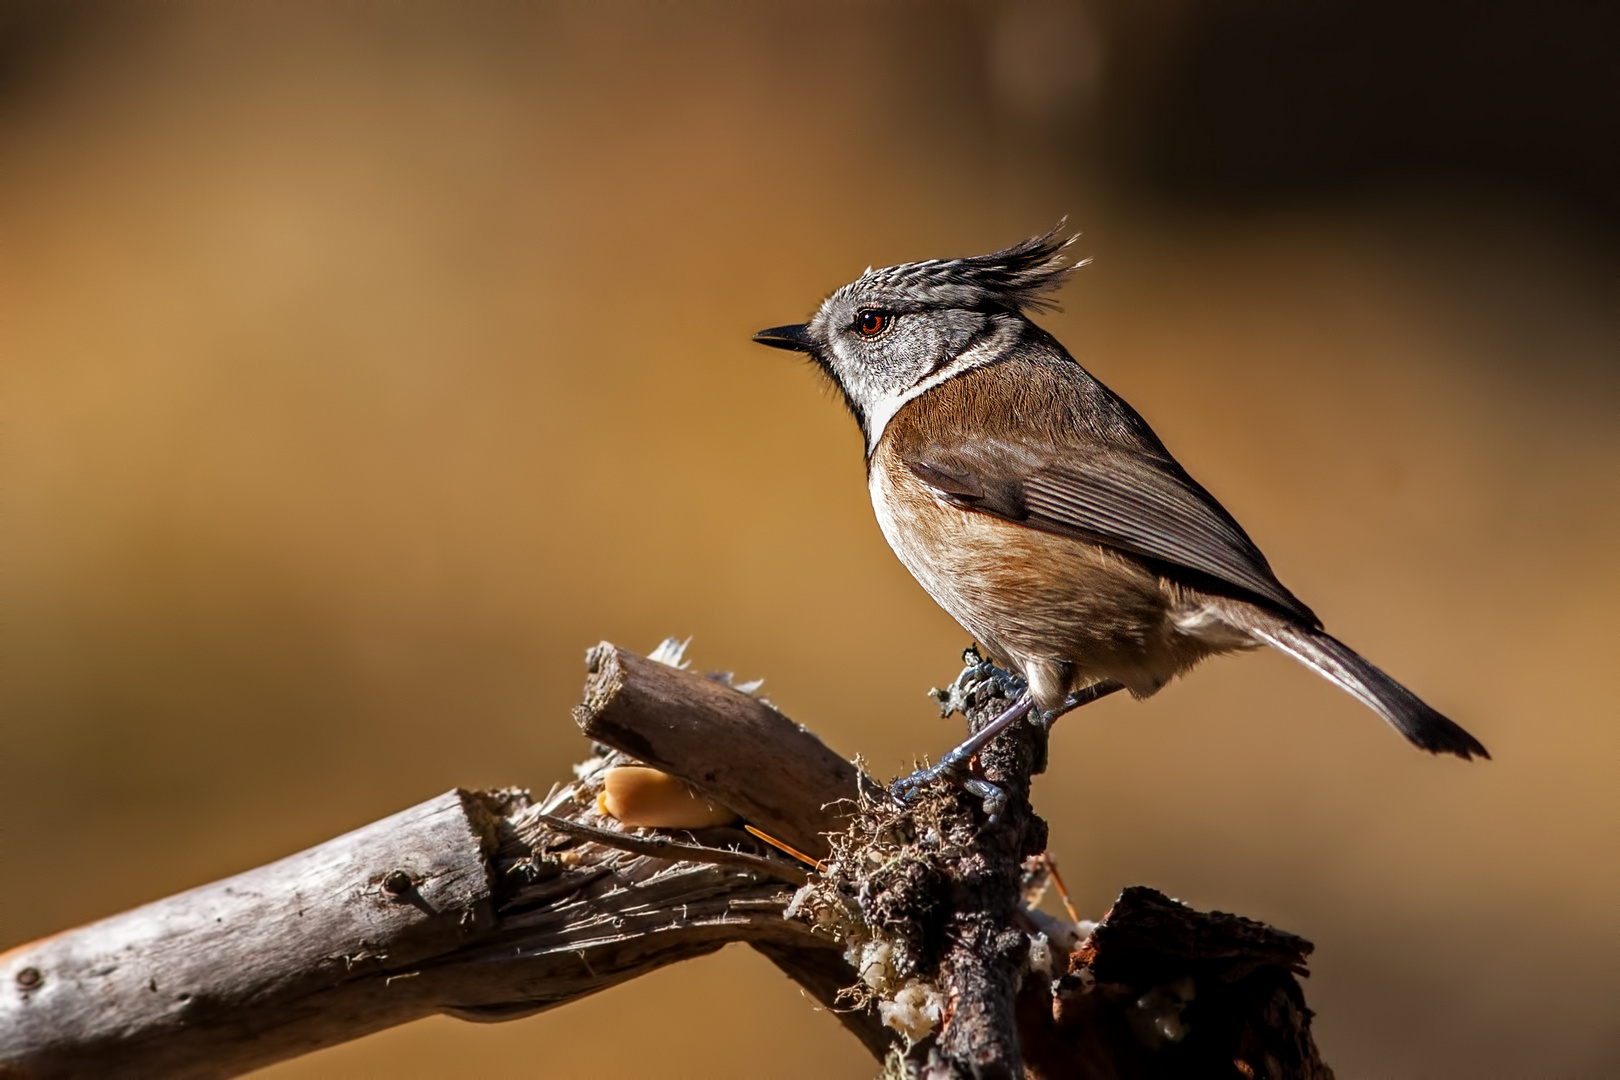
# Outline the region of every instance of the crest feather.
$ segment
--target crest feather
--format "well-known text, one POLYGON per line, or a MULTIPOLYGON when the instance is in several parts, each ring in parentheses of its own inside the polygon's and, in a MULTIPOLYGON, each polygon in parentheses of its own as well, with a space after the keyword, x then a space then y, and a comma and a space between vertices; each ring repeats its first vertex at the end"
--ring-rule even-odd
POLYGON ((952 306, 978 309, 991 308, 1013 311, 1048 308, 1052 303, 1048 295, 1062 285, 1068 273, 1086 262, 1069 263, 1064 250, 1078 238, 1078 234, 1062 238, 1066 218, 1048 232, 993 253, 962 258, 903 264, 863 274, 864 282, 895 288, 933 306, 952 306))

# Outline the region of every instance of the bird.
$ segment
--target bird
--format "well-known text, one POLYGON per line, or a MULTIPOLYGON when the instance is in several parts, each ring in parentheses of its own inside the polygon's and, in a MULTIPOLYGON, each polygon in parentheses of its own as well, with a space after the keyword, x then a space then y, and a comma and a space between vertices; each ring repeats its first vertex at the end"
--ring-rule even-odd
POLYGON ((965 776, 974 754, 999 732, 1026 715, 1040 722, 1120 689, 1143 700, 1207 657, 1265 646, 1281 651, 1350 693, 1422 750, 1468 759, 1490 757, 1480 741, 1328 632, 1316 614, 1278 580, 1266 558, 1231 514, 1181 466, 1138 412, 1078 363, 1055 337, 1032 321, 1075 268, 1062 221, 1055 229, 990 254, 871 268, 827 297, 808 322, 761 330, 754 342, 804 354, 836 387, 864 437, 869 493, 880 529, 896 555, 932 598, 970 634, 992 663, 1023 681, 1014 705, 938 762, 896 785, 897 794, 913 793, 934 776, 965 776))

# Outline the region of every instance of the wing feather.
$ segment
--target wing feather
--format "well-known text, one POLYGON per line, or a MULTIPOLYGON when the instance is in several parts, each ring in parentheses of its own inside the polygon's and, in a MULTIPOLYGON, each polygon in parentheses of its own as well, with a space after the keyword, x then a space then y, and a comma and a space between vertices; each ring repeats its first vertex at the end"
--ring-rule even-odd
POLYGON ((1111 448, 1093 456, 1059 453, 1056 449, 991 442, 945 446, 936 440, 903 456, 913 474, 955 504, 1056 533, 1075 536, 1215 580, 1318 628, 1321 624, 1314 614, 1278 581, 1263 554, 1226 510, 1172 460, 1144 452, 1111 448))

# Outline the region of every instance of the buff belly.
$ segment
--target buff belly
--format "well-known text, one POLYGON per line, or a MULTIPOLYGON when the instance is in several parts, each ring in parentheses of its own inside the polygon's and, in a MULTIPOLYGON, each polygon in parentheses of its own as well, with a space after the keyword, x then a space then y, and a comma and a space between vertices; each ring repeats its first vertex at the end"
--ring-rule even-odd
POLYGON ((1223 617, 1225 602, 1167 582, 1133 557, 1081 540, 1036 530, 986 514, 962 509, 944 501, 881 448, 870 472, 870 491, 881 530, 898 557, 924 588, 998 663, 1025 676, 1039 707, 1051 709, 1072 691, 1106 680, 1119 681, 1137 697, 1150 696, 1176 675, 1210 654, 1253 646, 1254 640, 1223 617))

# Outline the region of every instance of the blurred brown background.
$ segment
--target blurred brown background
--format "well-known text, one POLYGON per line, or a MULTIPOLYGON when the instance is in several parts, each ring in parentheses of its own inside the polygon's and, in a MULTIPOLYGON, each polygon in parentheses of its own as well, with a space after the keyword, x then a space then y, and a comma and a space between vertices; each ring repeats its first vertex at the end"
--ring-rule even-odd
MULTIPOLYGON (((1334 630, 1483 738, 1497 760, 1472 766, 1417 754, 1351 698, 1275 654, 1217 661, 1145 704, 1111 699, 1060 725, 1038 798, 1067 878, 1094 915, 1128 882, 1273 921, 1318 943, 1308 990, 1325 1056, 1347 1077, 1617 1075, 1616 642, 1620 362, 1616 299, 1620 135, 1613 4, 1113 3, 1085 4, 8 4, 0 7, 0 255, 4 269, 4 728, 0 778, 2 947, 282 856, 457 785, 550 784, 587 750, 570 723, 586 647, 602 638, 646 650, 666 634, 693 635, 697 663, 763 677, 775 703, 890 775, 954 741, 922 692, 953 677, 965 638, 898 566, 870 518, 856 428, 803 364, 748 343, 754 329, 795 320, 866 265, 984 251, 1070 219, 1091 257, 1045 322, 1095 373, 1135 404, 1334 630)), ((427 1021, 266 1071, 266 1078, 558 1075, 748 1077, 766 1051, 782 1077, 868 1077, 858 1046, 761 959, 737 950, 505 1027, 427 1021), (617 1031, 606 1061, 591 1038, 617 1031)))

